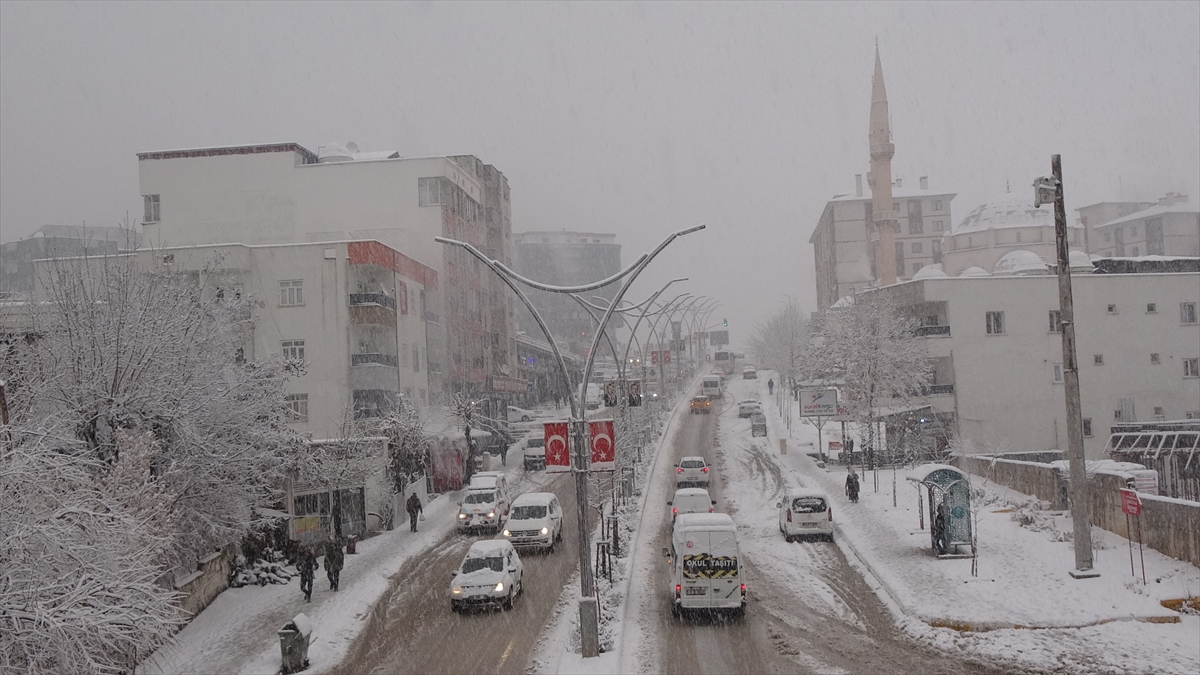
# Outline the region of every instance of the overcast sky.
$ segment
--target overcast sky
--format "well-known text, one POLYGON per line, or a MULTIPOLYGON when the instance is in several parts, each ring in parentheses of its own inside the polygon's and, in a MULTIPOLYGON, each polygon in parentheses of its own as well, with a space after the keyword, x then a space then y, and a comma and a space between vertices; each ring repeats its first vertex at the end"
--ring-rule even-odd
POLYGON ((957 193, 952 205, 956 222, 992 194, 1029 189, 1032 178, 1049 173, 1049 154, 1062 153, 1068 210, 1101 200, 1152 199, 1173 190, 1200 200, 1200 3, 697 3, 413 3, 28 3, 0 2, 0 240, 19 239, 44 224, 113 225, 140 213, 136 151, 293 140, 313 150, 330 141, 355 141, 362 150, 398 150, 402 155, 473 154, 503 170, 512 187, 514 230, 575 229, 616 232, 627 262, 674 230, 705 222, 710 229, 675 243, 644 276, 636 301, 673 276, 690 276, 686 290, 719 296, 738 341, 788 295, 815 309, 812 247, 807 242, 828 197, 853 190, 854 175, 868 169, 867 130, 875 38, 879 40, 893 120, 894 176, 957 193))

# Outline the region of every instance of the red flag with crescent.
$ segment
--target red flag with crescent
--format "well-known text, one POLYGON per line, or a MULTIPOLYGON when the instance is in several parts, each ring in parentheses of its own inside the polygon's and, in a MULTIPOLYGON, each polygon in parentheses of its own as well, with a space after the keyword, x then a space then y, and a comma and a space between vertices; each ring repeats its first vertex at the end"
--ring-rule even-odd
POLYGON ((544 435, 545 463, 547 473, 570 472, 570 456, 568 426, 566 421, 544 423, 544 435))
POLYGON ((615 442, 614 423, 612 419, 606 420, 594 420, 589 422, 589 429, 591 453, 591 462, 590 469, 594 471, 615 471, 615 442))

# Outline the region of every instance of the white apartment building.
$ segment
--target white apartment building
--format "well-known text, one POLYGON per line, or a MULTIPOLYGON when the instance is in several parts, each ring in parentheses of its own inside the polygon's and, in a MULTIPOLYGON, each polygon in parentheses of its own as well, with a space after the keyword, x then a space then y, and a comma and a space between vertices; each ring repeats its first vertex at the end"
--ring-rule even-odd
MULTIPOLYGON (((1044 274, 924 278, 878 289, 923 321, 921 328, 935 372, 934 386, 923 402, 940 412, 955 414, 960 437, 977 451, 1066 449, 1066 413, 1062 379, 1062 356, 1057 277, 1044 274)), ((1111 423, 1200 418, 1200 325, 1197 320, 1200 297, 1200 273, 1081 274, 1072 272, 1085 452, 1089 458, 1102 458, 1111 423)))
POLYGON ((1138 257, 1142 255, 1155 255, 1173 257, 1200 257, 1200 211, 1195 204, 1189 203, 1187 195, 1172 193, 1160 199, 1158 203, 1111 220, 1095 225, 1091 237, 1091 252, 1104 257, 1138 257))
MULTIPOLYGON (((978 268, 986 272, 1000 271, 995 268, 1001 260, 1016 261, 1025 256, 1009 255, 1017 251, 1030 251, 1042 260, 1053 264, 1057 259, 1053 205, 1046 205, 1039 208, 1033 206, 1031 190, 1029 196, 1007 193, 989 200, 974 210, 945 235, 941 243, 943 270, 948 276, 958 276, 970 268, 978 268)), ((1085 252, 1083 225, 1076 223, 1068 225, 1068 250, 1085 252)))
MULTIPOLYGON (((809 242, 814 248, 818 308, 824 310, 841 298, 877 285, 870 235, 873 221, 873 206, 871 197, 863 195, 862 175, 856 175, 856 194, 838 194, 828 201, 809 242)), ((921 177, 918 189, 905 188, 902 179, 895 180, 893 190, 893 210, 897 218, 894 235, 897 279, 908 280, 922 268, 942 261, 942 237, 951 227, 951 202, 956 194, 928 189, 928 177, 921 177)))
POLYGON ((433 241, 439 235, 470 242, 488 256, 511 265, 511 221, 508 182, 501 172, 471 156, 407 158, 388 152, 362 153, 352 144, 322 146, 317 154, 295 143, 282 143, 139 153, 139 181, 145 205, 143 245, 158 248, 220 244, 270 245, 318 242, 375 240, 436 271, 440 282, 438 289, 427 288, 422 308, 427 314, 430 387, 436 391, 468 391, 483 394, 526 390, 525 384, 516 379, 515 316, 512 301, 502 283, 464 252, 433 241))

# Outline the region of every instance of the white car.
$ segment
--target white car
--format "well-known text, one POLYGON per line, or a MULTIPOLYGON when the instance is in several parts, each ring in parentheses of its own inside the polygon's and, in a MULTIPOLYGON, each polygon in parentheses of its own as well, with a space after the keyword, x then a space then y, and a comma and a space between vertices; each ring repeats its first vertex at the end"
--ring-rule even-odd
POLYGON ((676 488, 685 487, 710 487, 710 468, 703 457, 695 456, 687 456, 680 459, 679 464, 675 465, 676 471, 676 488))
POLYGON ((754 399, 747 399, 740 402, 738 408, 738 414, 739 418, 744 418, 751 417, 756 413, 762 413, 761 403, 754 399))
POLYGON ((779 528, 788 543, 803 537, 821 537, 833 541, 834 524, 832 513, 832 506, 826 494, 820 490, 801 488, 788 491, 785 495, 785 499, 777 504, 779 511, 779 528))
POLYGON ((672 509, 672 522, 680 515, 692 513, 712 513, 716 503, 705 488, 681 488, 676 490, 671 501, 666 502, 672 509))
POLYGON ((503 537, 517 547, 537 547, 553 552, 556 543, 562 541, 563 519, 563 511, 556 495, 545 492, 535 492, 521 495, 514 500, 509 517, 501 533, 503 537))
POLYGON ((512 609, 514 599, 523 592, 523 565, 511 543, 504 540, 481 540, 472 544, 458 569, 452 573, 453 578, 450 589, 451 608, 454 613, 470 607, 486 607, 498 605, 507 611, 512 609))
POLYGON ((527 422, 532 420, 537 415, 532 411, 513 406, 508 406, 507 410, 509 422, 527 422))
POLYGON ((509 511, 509 503, 502 488, 493 487, 469 489, 460 503, 460 509, 456 521, 456 526, 459 531, 467 531, 484 529, 498 531, 503 520, 509 511))
POLYGON ((752 379, 757 379, 757 372, 755 368, 751 366, 747 366, 742 370, 743 379, 747 380, 752 379))

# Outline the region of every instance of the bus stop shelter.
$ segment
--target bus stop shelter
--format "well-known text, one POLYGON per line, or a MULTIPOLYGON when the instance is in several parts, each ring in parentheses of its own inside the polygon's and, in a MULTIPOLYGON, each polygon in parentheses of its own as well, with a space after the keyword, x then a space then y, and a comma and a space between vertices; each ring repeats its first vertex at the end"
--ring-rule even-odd
POLYGON ((938 558, 970 557, 974 555, 974 543, 972 528, 969 479, 962 471, 950 465, 930 463, 919 466, 906 478, 916 484, 918 490, 925 490, 921 501, 928 504, 931 524, 931 547, 938 558))

